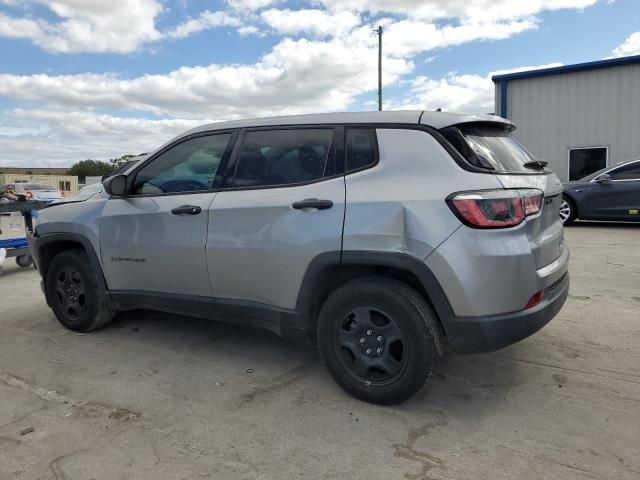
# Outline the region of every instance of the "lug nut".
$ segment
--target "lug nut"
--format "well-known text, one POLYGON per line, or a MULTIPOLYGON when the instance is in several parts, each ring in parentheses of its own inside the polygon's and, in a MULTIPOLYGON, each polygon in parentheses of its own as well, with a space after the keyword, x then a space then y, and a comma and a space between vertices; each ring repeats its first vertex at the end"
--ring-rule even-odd
POLYGON ((377 342, 378 340, 379 342, 383 341, 383 337, 382 336, 378 336, 377 338, 377 342))
POLYGON ((367 355, 371 354, 372 350, 369 348, 367 349, 366 350, 366 354, 369 354, 367 355))
POLYGON ((365 338, 360 338, 360 340, 359 340, 361 344, 364 344, 366 342, 365 338))
POLYGON ((366 333, 367 335, 371 336, 373 334, 372 330, 367 330, 366 333))
POLYGON ((383 351, 383 349, 381 348, 377 348, 377 350, 376 350, 378 354, 382 353, 383 351))

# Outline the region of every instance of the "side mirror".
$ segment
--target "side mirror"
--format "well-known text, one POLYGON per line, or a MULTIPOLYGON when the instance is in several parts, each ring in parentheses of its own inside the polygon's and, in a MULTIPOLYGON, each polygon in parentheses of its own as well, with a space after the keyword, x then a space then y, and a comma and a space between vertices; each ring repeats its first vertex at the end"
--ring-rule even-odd
POLYGON ((612 178, 611 177, 608 173, 605 173, 601 175, 596 179, 597 184, 598 183, 606 183, 610 182, 612 178))
POLYGON ((105 190, 109 195, 118 196, 122 196, 126 194, 126 175, 117 175, 108 178, 103 182, 103 186, 105 190))

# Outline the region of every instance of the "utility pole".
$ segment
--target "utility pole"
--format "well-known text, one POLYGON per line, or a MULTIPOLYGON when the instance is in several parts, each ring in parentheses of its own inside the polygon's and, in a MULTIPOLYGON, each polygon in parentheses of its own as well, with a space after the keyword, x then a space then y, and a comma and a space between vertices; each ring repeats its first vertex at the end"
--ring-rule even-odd
POLYGON ((378 110, 382 112, 382 42, 383 28, 384 27, 380 26, 376 29, 374 29, 378 36, 378 96, 378 110))

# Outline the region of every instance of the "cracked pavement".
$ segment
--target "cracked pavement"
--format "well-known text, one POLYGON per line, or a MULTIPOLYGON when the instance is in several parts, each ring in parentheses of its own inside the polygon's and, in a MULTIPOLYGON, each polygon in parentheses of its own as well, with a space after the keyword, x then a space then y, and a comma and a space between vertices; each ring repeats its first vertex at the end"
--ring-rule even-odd
POLYGON ((428 388, 404 405, 389 407, 371 406, 348 397, 332 381, 318 361, 313 344, 294 344, 263 331, 139 310, 120 315, 112 325, 91 334, 78 335, 59 326, 43 300, 37 273, 7 261, 0 277, 0 479, 279 479, 470 479, 487 478, 638 479, 640 471, 640 226, 583 224, 568 228, 565 235, 572 252, 570 297, 557 318, 531 338, 493 354, 462 357, 448 354, 428 388))

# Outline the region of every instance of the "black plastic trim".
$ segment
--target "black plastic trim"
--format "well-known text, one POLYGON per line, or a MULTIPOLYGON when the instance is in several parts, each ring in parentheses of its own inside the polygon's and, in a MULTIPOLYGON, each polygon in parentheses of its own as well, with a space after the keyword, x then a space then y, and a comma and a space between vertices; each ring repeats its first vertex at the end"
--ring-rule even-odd
POLYGON ((295 311, 284 309, 249 301, 167 293, 161 292, 133 291, 111 291, 110 296, 112 305, 115 310, 124 310, 145 309, 198 318, 220 321, 234 324, 251 326, 267 330, 286 338, 297 339, 304 339, 308 338, 295 311))
POLYGON ((429 298, 428 298, 436 312, 446 334, 448 334, 448 326, 450 322, 455 316, 450 303, 438 280, 428 266, 422 261, 412 256, 406 254, 393 252, 363 251, 344 251, 342 254, 342 265, 367 265, 387 267, 408 271, 414 275, 421 283, 429 298))
POLYGON ((512 313, 491 316, 477 317, 456 317, 449 323, 448 340, 454 351, 459 354, 486 353, 498 350, 521 340, 533 334, 542 328, 553 319, 563 306, 568 295, 570 282, 568 272, 562 280, 562 286, 553 291, 554 295, 543 299, 541 303, 533 308, 512 313))
POLYGON ((91 264, 92 269, 95 273, 99 291, 106 292, 108 287, 103 272, 99 258, 92 245, 89 239, 79 233, 60 233, 46 234, 41 236, 37 235, 29 236, 28 239, 30 251, 35 264, 43 280, 46 278, 47 270, 42 267, 42 249, 48 245, 60 242, 73 242, 81 245, 86 252, 91 264))

